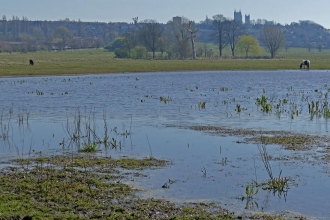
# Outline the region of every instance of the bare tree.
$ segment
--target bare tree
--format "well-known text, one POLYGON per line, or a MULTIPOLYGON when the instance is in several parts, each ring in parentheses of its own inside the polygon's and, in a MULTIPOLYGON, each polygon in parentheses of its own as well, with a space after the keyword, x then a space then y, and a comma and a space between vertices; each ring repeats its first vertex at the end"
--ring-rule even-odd
POLYGON ((174 48, 176 53, 180 54, 181 58, 183 59, 187 57, 190 52, 189 44, 190 34, 188 30, 189 24, 188 25, 189 20, 185 18, 183 16, 181 22, 177 22, 169 21, 168 24, 170 26, 171 30, 171 34, 170 38, 174 43, 174 48))
POLYGON ((138 45, 139 41, 139 37, 140 37, 139 35, 140 33, 138 29, 134 26, 135 27, 131 27, 129 31, 127 33, 123 34, 124 38, 125 36, 127 40, 127 44, 126 46, 129 52, 129 55, 131 50, 131 49, 138 45))
POLYGON ((108 31, 109 31, 107 35, 107 40, 111 42, 115 41, 115 40, 118 36, 118 31, 115 24, 113 22, 109 22, 108 25, 108 31))
POLYGON ((225 47, 228 46, 228 42, 225 39, 225 22, 227 19, 222 15, 218 14, 213 16, 213 20, 212 24, 215 31, 215 32, 211 34, 211 37, 214 42, 218 44, 219 51, 219 55, 220 57, 222 56, 222 52, 225 47))
POLYGON ((140 31, 140 37, 141 43, 153 53, 153 58, 155 58, 155 52, 157 47, 157 43, 158 39, 162 36, 164 29, 162 25, 155 20, 145 20, 140 23, 139 33, 140 31))
POLYGON ((280 48, 285 46, 285 36, 282 30, 278 28, 275 26, 264 26, 264 28, 262 34, 262 39, 268 50, 271 54, 271 58, 274 58, 276 54, 279 50, 280 48))
POLYGON ((163 55, 167 47, 167 43, 165 38, 164 37, 160 37, 162 38, 159 38, 157 42, 157 46, 159 49, 162 55, 162 59, 163 57, 163 55))
POLYGON ((198 28, 197 30, 193 30, 192 27, 192 23, 194 22, 190 21, 189 22, 189 26, 188 30, 190 34, 190 37, 192 45, 192 58, 195 59, 196 59, 196 54, 195 45, 194 38, 197 36, 195 35, 198 31, 198 28))
POLYGON ((55 37, 57 37, 61 39, 61 47, 63 50, 68 43, 72 36, 72 34, 70 30, 63 26, 58 27, 55 31, 55 37))
POLYGON ((22 23, 22 31, 28 34, 29 34, 29 21, 27 17, 23 16, 21 23, 22 23))
POLYGON ((285 47, 286 53, 290 47, 290 42, 286 42, 285 45, 285 47))
POLYGON ((239 22, 232 20, 227 20, 224 22, 225 26, 225 35, 227 39, 231 49, 232 55, 233 56, 235 55, 235 51, 236 45, 239 39, 239 35, 240 36, 244 33, 242 24, 239 22))
POLYGON ((207 55, 208 47, 207 48, 207 43, 205 42, 203 46, 204 48, 204 56, 206 59, 207 55))
POLYGON ((312 43, 308 40, 307 41, 306 46, 308 50, 308 52, 312 52, 311 51, 313 47, 312 43))
POLYGON ((320 42, 317 46, 319 52, 321 52, 323 48, 323 46, 320 42))

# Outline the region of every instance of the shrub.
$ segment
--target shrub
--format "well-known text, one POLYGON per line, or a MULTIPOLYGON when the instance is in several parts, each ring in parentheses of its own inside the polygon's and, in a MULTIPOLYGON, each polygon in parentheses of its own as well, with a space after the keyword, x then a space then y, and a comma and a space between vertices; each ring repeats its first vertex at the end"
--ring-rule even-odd
POLYGON ((127 49, 121 49, 117 48, 116 50, 115 48, 114 54, 115 52, 115 57, 118 58, 127 58, 129 57, 129 53, 127 49))
POLYGON ((173 51, 172 50, 168 50, 166 51, 168 59, 172 59, 173 57, 173 51))
POLYGON ((147 53, 147 51, 145 47, 141 46, 137 46, 133 48, 131 52, 131 56, 132 58, 141 59, 146 57, 147 53))

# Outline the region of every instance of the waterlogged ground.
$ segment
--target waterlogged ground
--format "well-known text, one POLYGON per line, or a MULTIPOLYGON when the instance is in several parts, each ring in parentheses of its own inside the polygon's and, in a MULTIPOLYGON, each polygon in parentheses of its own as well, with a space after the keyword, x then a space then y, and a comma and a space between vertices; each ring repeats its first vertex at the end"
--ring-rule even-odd
POLYGON ((263 211, 274 213, 288 211, 316 218, 325 218, 330 215, 330 203, 326 195, 330 193, 330 177, 328 136, 328 128, 330 117, 328 99, 330 76, 328 71, 312 71, 239 71, 126 74, 44 77, 0 78, 1 96, 1 113, 0 117, 1 133, 1 161, 5 162, 12 158, 31 157, 37 155, 52 155, 75 152, 86 147, 97 147, 97 155, 118 158, 126 156, 141 158, 150 156, 170 161, 169 165, 161 169, 151 169, 144 171, 142 175, 128 175, 120 181, 140 189, 139 196, 143 198, 162 198, 180 204, 184 202, 215 202, 225 208, 238 213, 258 212, 263 211), (260 146, 265 146, 270 157, 269 163, 274 178, 285 177, 290 185, 287 192, 274 192, 258 187, 258 192, 250 199, 246 198, 246 186, 255 182, 259 183, 270 178, 260 155, 260 146))

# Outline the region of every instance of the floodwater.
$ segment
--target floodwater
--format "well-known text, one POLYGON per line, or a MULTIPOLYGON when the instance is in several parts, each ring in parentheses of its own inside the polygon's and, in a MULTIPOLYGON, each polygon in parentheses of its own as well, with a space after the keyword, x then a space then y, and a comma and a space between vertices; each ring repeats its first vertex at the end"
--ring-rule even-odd
POLYGON ((289 178, 294 183, 285 195, 280 195, 260 189, 250 202, 240 200, 245 194, 245 187, 253 180, 260 182, 269 178, 262 161, 256 144, 244 142, 244 137, 218 135, 190 130, 189 125, 207 125, 224 126, 235 129, 240 128, 275 131, 284 131, 323 136, 328 136, 329 114, 327 116, 330 75, 329 71, 280 71, 231 71, 119 74, 72 76, 0 78, 1 93, 0 124, 1 139, 0 156, 2 162, 17 156, 30 156, 37 153, 51 155, 63 151, 63 147, 73 150, 70 145, 70 139, 80 114, 82 127, 89 125, 101 139, 105 132, 105 120, 109 127, 108 132, 110 139, 115 140, 119 147, 115 150, 106 150, 100 145, 101 155, 146 157, 151 156, 171 161, 169 167, 145 171, 146 177, 130 177, 126 181, 144 189, 140 195, 145 198, 150 197, 164 198, 179 203, 190 201, 209 202, 213 201, 231 210, 241 213, 255 211, 277 212, 287 210, 316 218, 325 218, 330 215, 330 203, 327 197, 330 193, 330 185, 329 164, 317 162, 314 156, 324 154, 324 146, 307 151, 288 151, 277 145, 267 145, 267 151, 273 158, 270 163, 274 177, 280 175, 289 178), (263 97, 272 105, 271 111, 262 111, 262 106, 256 102, 263 97), (312 107, 321 111, 311 113, 312 107), (162 188, 163 184, 168 184, 170 188, 162 188), (283 160, 290 156, 290 160, 283 160), (173 183, 169 185, 169 178, 173 183))

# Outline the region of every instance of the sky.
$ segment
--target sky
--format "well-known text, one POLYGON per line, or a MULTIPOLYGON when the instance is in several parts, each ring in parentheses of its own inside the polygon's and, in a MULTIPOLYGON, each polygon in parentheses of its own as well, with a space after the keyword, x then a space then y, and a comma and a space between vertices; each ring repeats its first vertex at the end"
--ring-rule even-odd
POLYGON ((242 12, 243 21, 244 23, 244 15, 249 14, 251 20, 264 19, 278 23, 287 24, 301 20, 309 20, 321 25, 330 30, 330 0, 245 0, 0 0, 0 19, 4 14, 9 21, 13 16, 26 17, 30 20, 48 20, 52 21, 61 20, 68 18, 72 20, 87 22, 132 22, 132 17, 138 17, 139 21, 150 19, 156 20, 161 23, 165 23, 176 16, 183 16, 197 23, 215 15, 220 14, 233 19, 235 10, 242 12))

